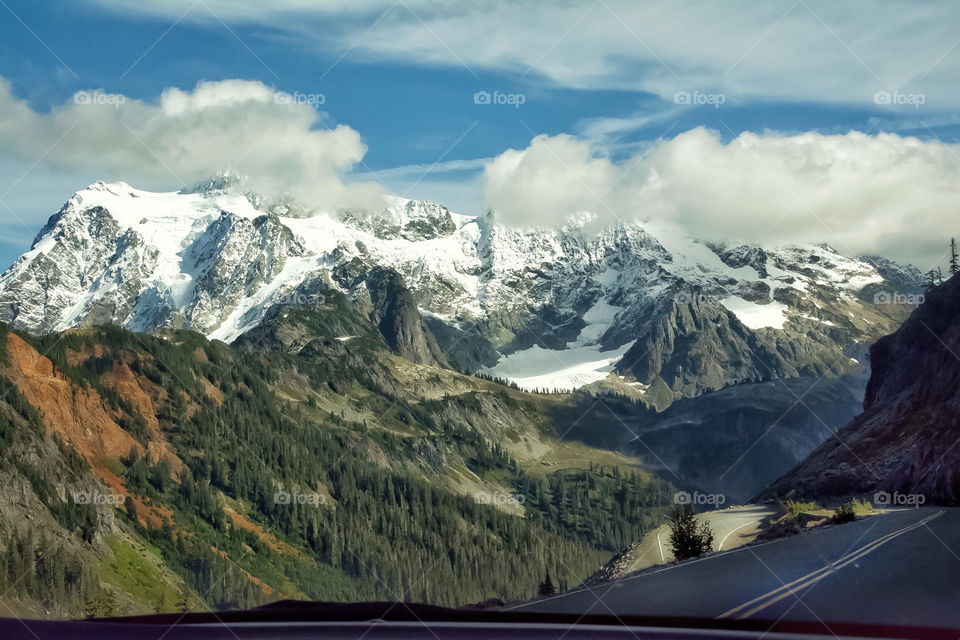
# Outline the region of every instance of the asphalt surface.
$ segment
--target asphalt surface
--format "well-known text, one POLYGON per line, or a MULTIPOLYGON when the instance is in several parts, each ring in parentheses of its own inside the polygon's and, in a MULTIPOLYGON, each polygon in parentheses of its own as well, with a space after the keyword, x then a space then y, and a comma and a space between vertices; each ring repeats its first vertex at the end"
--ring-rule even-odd
MULTIPOLYGON (((722 510, 709 512, 699 515, 698 518, 709 522, 714 533, 714 549, 719 551, 733 548, 753 539, 759 531, 761 524, 770 516, 774 515, 774 510, 764 506, 750 505, 722 510)), ((666 545, 663 553, 668 561, 674 558, 669 550, 669 532, 666 526, 660 529, 662 542, 666 545)))
POLYGON ((841 525, 832 525, 791 537, 720 552, 694 560, 657 568, 606 584, 512 607, 529 611, 629 615, 686 616, 739 619, 792 620, 955 627, 960 629, 960 509, 923 508, 893 511, 841 525))
MULTIPOLYGON (((759 531, 762 524, 775 511, 763 506, 751 505, 735 507, 699 514, 697 519, 708 520, 714 532, 714 550, 728 550, 753 540, 759 531)), ((631 572, 640 570, 651 566, 673 561, 674 558, 669 543, 669 529, 663 526, 647 534, 642 541, 627 570, 631 572)))

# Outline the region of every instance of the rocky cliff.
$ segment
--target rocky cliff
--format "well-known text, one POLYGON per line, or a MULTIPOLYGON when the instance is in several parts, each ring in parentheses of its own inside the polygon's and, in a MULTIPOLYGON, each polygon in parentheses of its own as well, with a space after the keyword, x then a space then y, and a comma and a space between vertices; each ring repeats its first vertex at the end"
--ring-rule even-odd
POLYGON ((888 496, 920 494, 926 502, 957 503, 960 499, 960 328, 960 278, 954 277, 926 294, 925 301, 895 333, 876 342, 870 351, 872 373, 866 392, 862 413, 835 433, 794 469, 771 485, 759 498, 766 499, 777 497, 833 497, 880 492, 881 503, 888 496))

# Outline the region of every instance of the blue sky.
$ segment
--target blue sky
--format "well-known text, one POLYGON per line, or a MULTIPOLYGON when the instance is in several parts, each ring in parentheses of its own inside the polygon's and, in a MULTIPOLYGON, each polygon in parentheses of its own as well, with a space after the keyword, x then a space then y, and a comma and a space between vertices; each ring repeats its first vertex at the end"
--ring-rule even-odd
MULTIPOLYGON (((953 145, 960 134, 955 81, 960 52, 948 27, 957 10, 948 4, 850 4, 839 10, 830 3, 772 2, 757 10, 748 2, 720 13, 705 3, 664 3, 643 11, 619 2, 500 4, 445 5, 429 2, 277 2, 146 0, 142 3, 5 0, 0 7, 0 76, 10 84, 9 92, 38 116, 67 108, 77 91, 98 90, 155 105, 171 86, 190 92, 200 83, 239 78, 295 95, 322 97, 315 130, 345 125, 358 134, 366 150, 340 177, 346 183, 377 180, 393 193, 439 201, 471 215, 497 204, 496 191, 484 177, 484 165, 509 149, 526 149, 535 136, 568 134, 590 146, 589 154, 623 168, 661 138, 669 140, 698 127, 708 128, 725 144, 745 132, 795 134, 894 133, 953 145), (522 104, 475 104, 474 95, 483 92, 521 96, 522 104), (682 104, 675 96, 721 96, 722 104, 682 104), (907 97, 901 105, 878 104, 874 94, 882 91, 907 97)), ((0 262, 7 265, 28 247, 34 233, 71 193, 100 177, 155 188, 180 188, 176 179, 100 163, 93 148, 86 163, 81 150, 8 142, 0 135, 0 262)))

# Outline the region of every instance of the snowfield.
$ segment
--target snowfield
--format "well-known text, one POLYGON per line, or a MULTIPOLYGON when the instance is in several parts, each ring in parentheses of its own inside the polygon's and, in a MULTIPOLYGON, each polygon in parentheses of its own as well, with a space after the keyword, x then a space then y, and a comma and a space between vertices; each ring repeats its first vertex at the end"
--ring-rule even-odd
POLYGON ((571 391, 590 383, 606 378, 623 355, 633 345, 632 341, 615 350, 602 352, 599 345, 587 346, 576 346, 561 350, 545 349, 537 345, 505 356, 493 368, 485 368, 482 372, 514 382, 524 390, 571 391))
POLYGON ((782 329, 787 320, 787 306, 777 301, 772 301, 766 304, 756 304, 737 297, 731 297, 720 300, 721 304, 736 315, 739 321, 749 328, 754 329, 769 328, 782 329))

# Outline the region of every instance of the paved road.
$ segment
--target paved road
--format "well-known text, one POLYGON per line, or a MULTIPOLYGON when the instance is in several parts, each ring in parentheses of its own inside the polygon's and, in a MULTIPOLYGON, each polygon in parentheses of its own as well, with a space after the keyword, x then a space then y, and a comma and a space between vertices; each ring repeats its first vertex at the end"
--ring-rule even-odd
POLYGON ((923 508, 897 511, 770 542, 738 548, 676 565, 671 565, 596 587, 575 591, 515 607, 533 611, 633 615, 667 615, 743 619, 780 619, 960 627, 960 509, 923 508))
MULTIPOLYGON (((714 532, 714 550, 728 550, 753 540, 758 532, 762 523, 770 516, 774 515, 774 510, 764 506, 756 505, 745 506, 709 512, 699 515, 698 518, 709 522, 714 532)), ((670 536, 667 527, 661 528, 663 540, 666 544, 670 536)), ((666 560, 673 560, 672 553, 665 547, 666 560)))
MULTIPOLYGON (((715 534, 714 550, 730 550, 754 539, 762 523, 775 511, 763 506, 751 505, 698 514, 698 518, 709 521, 715 534)), ((628 571, 637 571, 655 565, 670 562, 674 559, 669 542, 669 529, 664 526, 647 534, 641 542, 628 571)))

